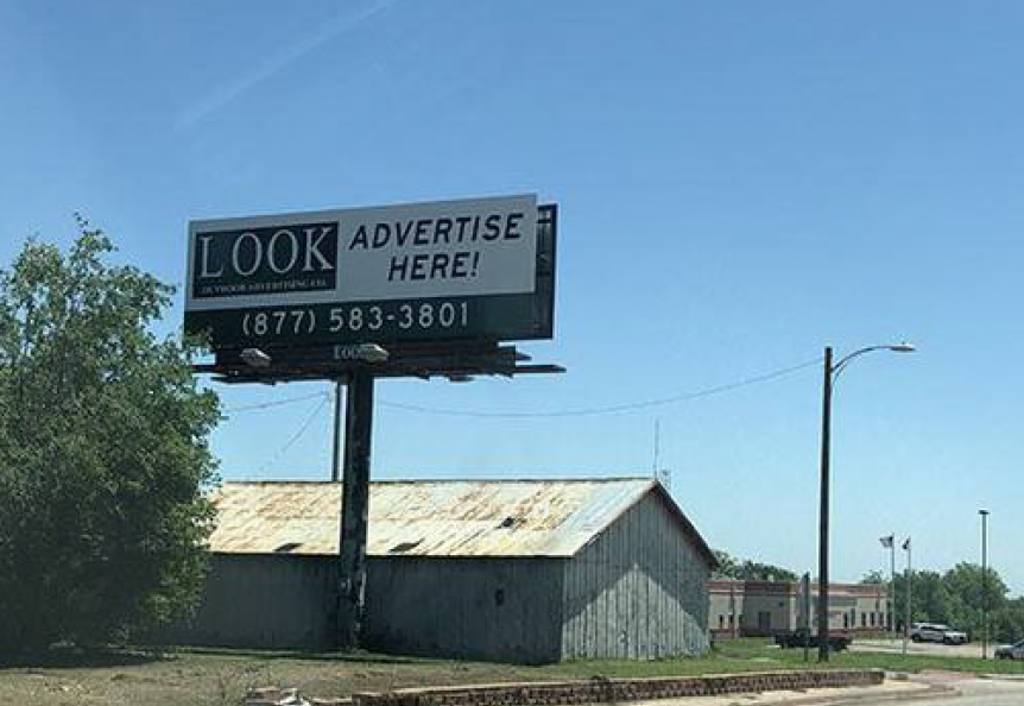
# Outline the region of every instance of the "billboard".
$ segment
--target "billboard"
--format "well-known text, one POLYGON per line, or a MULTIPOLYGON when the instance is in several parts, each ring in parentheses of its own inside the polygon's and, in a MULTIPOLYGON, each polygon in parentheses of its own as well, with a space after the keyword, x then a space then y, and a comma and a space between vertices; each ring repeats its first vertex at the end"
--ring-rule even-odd
POLYGON ((555 206, 538 206, 535 195, 526 195, 190 222, 185 305, 185 332, 208 334, 214 348, 268 347, 368 342, 382 343, 446 341, 466 339, 517 340, 552 337, 555 206))

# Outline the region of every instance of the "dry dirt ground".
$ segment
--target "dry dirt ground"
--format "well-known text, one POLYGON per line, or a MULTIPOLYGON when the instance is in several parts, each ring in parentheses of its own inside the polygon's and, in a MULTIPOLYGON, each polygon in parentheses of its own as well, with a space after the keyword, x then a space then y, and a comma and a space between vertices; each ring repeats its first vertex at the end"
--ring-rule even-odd
POLYGON ((835 654, 828 665, 803 661, 801 650, 782 650, 763 640, 736 640, 719 646, 712 654, 698 658, 677 658, 651 662, 619 661, 572 662, 538 667, 434 660, 367 654, 326 655, 237 651, 179 651, 159 658, 142 652, 117 652, 104 655, 57 654, 28 665, 4 665, 0 654, 0 706, 213 706, 238 705, 247 689, 257 686, 297 687, 303 695, 326 697, 347 696, 357 691, 381 691, 395 688, 434 685, 604 677, 644 677, 830 667, 883 669, 911 673, 933 670, 981 673, 1002 672, 1008 676, 1024 677, 1024 663, 985 661, 954 656, 939 649, 937 654, 859 651, 835 654))
POLYGON ((299 687, 301 693, 322 696, 341 696, 357 691, 437 684, 494 682, 538 677, 535 670, 501 665, 448 662, 365 656, 359 662, 336 657, 320 659, 229 653, 183 653, 158 659, 149 658, 143 655, 117 655, 84 665, 75 660, 25 667, 14 666, 0 667, 0 703, 4 706, 120 706, 238 706, 249 687, 275 685, 299 687))

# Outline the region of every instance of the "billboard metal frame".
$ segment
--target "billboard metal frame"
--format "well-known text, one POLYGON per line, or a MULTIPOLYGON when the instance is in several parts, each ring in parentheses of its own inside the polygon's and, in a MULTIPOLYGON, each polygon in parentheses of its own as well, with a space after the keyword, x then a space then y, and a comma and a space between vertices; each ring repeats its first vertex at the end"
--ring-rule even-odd
MULTIPOLYGON (((412 377, 424 379, 438 377, 460 380, 479 375, 515 376, 519 374, 564 373, 562 366, 529 364, 531 357, 493 338, 452 339, 445 341, 414 341, 391 343, 367 336, 358 342, 381 344, 389 354, 386 361, 373 364, 353 358, 352 351, 357 342, 319 345, 259 346, 267 362, 258 368, 245 360, 245 352, 251 348, 236 346, 214 348, 215 362, 194 365, 194 372, 214 375, 216 381, 228 383, 274 383, 305 380, 342 380, 359 371, 370 370, 375 377, 412 377)), ((555 277, 557 258, 557 205, 547 204, 539 207, 536 290, 532 296, 531 320, 538 340, 553 337, 555 301, 555 277)))

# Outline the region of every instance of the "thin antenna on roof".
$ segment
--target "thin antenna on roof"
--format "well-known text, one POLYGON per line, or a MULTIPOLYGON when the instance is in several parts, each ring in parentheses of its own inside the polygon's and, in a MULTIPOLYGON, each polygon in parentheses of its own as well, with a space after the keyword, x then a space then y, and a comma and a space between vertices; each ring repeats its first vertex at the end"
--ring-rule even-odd
POLYGON ((659 475, 660 436, 660 419, 656 418, 654 424, 653 452, 652 473, 653 477, 657 479, 659 475))
POLYGON ((661 484, 666 490, 671 491, 672 474, 671 470, 660 468, 660 419, 656 418, 654 422, 653 452, 652 467, 652 478, 661 484))
POLYGON ((671 491, 672 479, 672 470, 665 468, 667 469, 662 469, 657 472, 656 478, 667 491, 671 491))

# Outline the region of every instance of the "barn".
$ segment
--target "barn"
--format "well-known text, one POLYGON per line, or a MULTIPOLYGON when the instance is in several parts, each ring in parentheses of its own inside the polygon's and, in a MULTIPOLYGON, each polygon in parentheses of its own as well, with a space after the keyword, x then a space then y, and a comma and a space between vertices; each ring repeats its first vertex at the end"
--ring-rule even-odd
MULTIPOLYGON (((368 526, 366 604, 363 641, 368 649, 384 652, 464 659, 541 663, 584 658, 651 658, 701 653, 708 649, 708 582, 716 561, 707 544, 660 483, 646 478, 601 478, 576 480, 372 481, 368 526)), ((212 566, 199 611, 188 626, 180 626, 172 638, 183 643, 245 647, 324 649, 332 645, 336 622, 341 485, 328 482, 227 482, 216 491, 217 524, 211 538, 212 566)))

